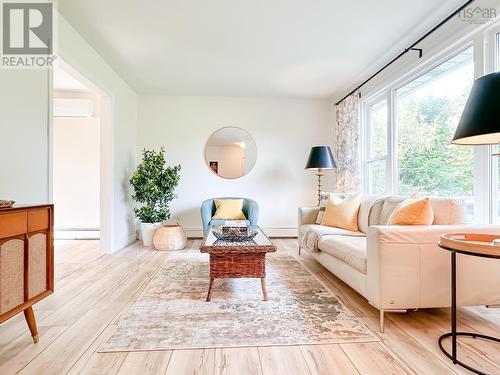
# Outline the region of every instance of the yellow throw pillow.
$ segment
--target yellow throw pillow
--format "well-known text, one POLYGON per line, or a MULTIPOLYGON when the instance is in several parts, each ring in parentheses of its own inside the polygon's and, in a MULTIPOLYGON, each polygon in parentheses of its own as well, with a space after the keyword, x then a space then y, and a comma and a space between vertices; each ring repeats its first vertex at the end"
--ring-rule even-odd
POLYGON ((399 204, 389 218, 388 225, 432 225, 434 218, 432 207, 428 198, 420 199, 414 199, 410 198, 399 204))
POLYGON ((361 201, 361 197, 359 193, 343 200, 337 197, 331 197, 327 204, 322 222, 320 223, 323 225, 340 228, 352 231, 358 231, 358 213, 361 201))
POLYGON ((242 210, 243 204, 243 199, 226 199, 222 200, 215 200, 216 211, 212 219, 215 220, 245 220, 246 218, 242 210))

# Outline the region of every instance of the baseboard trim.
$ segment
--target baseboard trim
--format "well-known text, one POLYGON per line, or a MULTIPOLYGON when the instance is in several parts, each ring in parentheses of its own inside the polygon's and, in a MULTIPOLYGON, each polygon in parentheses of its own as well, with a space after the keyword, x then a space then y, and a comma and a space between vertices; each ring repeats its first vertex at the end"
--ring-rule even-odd
MULTIPOLYGON (((295 227, 262 227, 262 230, 270 237, 296 238, 298 233, 297 228, 295 227)), ((203 238, 203 228, 188 228, 184 227, 184 230, 188 238, 203 238)))
POLYGON ((285 228, 273 227, 275 228, 263 228, 263 231, 270 237, 279 237, 292 238, 296 238, 298 235, 298 229, 294 227, 290 228, 291 227, 285 228))
POLYGON ((123 239, 114 246, 114 250, 111 252, 115 252, 120 250, 126 247, 131 244, 137 240, 137 236, 135 232, 123 239))
POLYGON ((98 240, 100 237, 100 230, 85 229, 79 230, 81 229, 70 229, 72 230, 64 229, 62 230, 57 228, 54 232, 54 239, 59 240, 98 240))

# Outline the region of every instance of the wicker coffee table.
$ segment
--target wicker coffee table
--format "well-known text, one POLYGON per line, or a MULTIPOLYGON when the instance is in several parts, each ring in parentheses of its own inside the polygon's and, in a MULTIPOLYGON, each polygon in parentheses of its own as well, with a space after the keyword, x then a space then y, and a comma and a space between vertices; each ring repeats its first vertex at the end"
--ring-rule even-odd
POLYGON ((250 229, 257 232, 256 236, 250 241, 225 241, 217 239, 214 233, 220 230, 220 226, 214 226, 209 229, 208 233, 205 237, 200 248, 200 252, 210 254, 210 277, 209 288, 206 301, 210 301, 215 278, 260 278, 264 302, 268 300, 265 280, 266 273, 265 266, 265 257, 267 253, 276 251, 276 247, 272 243, 259 227, 254 226, 250 229))

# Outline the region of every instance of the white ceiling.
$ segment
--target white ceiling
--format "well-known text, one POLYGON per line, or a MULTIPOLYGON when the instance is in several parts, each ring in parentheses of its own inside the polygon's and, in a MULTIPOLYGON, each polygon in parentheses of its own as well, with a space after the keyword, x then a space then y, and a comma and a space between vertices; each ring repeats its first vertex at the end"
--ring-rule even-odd
POLYGON ((124 0, 60 0, 59 9, 64 16, 138 93, 146 94, 236 96, 277 97, 338 97, 345 93, 355 80, 370 73, 374 63, 399 52, 429 28, 464 2, 455 0, 421 0, 417 1, 383 0, 348 1, 344 0, 171 0, 156 1, 124 0))

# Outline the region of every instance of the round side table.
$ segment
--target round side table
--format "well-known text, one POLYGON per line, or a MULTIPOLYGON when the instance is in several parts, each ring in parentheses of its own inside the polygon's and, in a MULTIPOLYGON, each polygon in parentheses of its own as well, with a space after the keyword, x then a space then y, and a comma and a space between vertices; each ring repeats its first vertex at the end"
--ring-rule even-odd
POLYGON ((493 240, 500 239, 500 235, 463 233, 455 233, 451 234, 446 234, 442 235, 438 244, 442 248, 451 252, 451 306, 452 310, 451 315, 451 332, 446 333, 439 337, 438 343, 441 350, 455 364, 457 364, 475 373, 479 374, 488 375, 458 360, 457 355, 457 336, 463 336, 475 338, 479 338, 500 343, 500 338, 477 333, 465 332, 457 332, 457 309, 456 296, 457 292, 456 285, 456 253, 486 258, 500 259, 500 245, 493 244, 493 240), (443 346, 442 341, 451 336, 452 344, 452 353, 450 354, 443 346))

